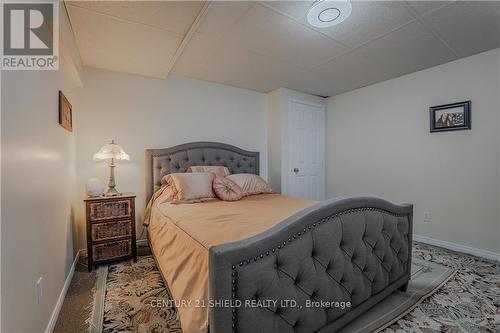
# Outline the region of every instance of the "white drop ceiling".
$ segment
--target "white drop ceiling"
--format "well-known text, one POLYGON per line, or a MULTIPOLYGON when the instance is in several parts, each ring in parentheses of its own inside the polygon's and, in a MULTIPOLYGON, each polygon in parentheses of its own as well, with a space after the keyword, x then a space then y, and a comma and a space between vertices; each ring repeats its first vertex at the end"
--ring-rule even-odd
POLYGON ((352 15, 340 25, 324 29, 314 28, 306 22, 306 13, 314 1, 273 1, 259 2, 237 1, 225 2, 163 1, 66 1, 66 5, 81 57, 83 65, 163 79, 173 74, 264 92, 284 87, 322 96, 330 96, 427 68, 495 48, 500 47, 500 1, 352 1, 352 15))

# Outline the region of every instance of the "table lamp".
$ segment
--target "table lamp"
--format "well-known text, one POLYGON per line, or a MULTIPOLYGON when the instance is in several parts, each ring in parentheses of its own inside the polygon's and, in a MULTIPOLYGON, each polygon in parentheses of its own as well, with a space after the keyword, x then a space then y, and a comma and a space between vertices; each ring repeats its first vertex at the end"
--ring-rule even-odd
POLYGON ((123 149, 112 140, 111 143, 104 145, 93 157, 94 160, 103 160, 110 159, 110 176, 107 190, 104 194, 104 196, 118 196, 122 194, 115 189, 115 185, 116 187, 114 175, 115 160, 128 160, 130 159, 129 155, 125 153, 123 149))

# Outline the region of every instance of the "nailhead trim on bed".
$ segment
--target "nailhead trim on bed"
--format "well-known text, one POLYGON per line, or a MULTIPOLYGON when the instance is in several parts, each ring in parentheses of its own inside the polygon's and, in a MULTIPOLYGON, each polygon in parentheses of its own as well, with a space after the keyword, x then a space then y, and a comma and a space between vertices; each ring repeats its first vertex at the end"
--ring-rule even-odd
MULTIPOLYGON (((235 304, 237 293, 237 271, 238 267, 242 267, 256 262, 272 254, 276 255, 288 244, 299 239, 309 231, 326 222, 332 221, 342 216, 358 212, 375 211, 395 217, 408 217, 408 214, 397 214, 383 209, 372 207, 364 207, 362 208, 350 209, 321 219, 312 224, 300 231, 290 236, 287 240, 264 252, 255 257, 246 259, 232 265, 232 304, 235 304)), ((236 308, 232 307, 232 333, 236 332, 237 313, 236 308)), ((345 282, 342 277, 340 282, 335 280, 330 275, 330 278, 336 282, 340 286, 350 295, 352 296, 352 291, 350 291, 342 284, 345 282)), ((395 250, 390 243, 391 250, 396 253, 396 258, 403 264, 407 263, 397 256, 402 248, 395 250)), ((353 256, 345 251, 342 247, 343 244, 341 240, 340 249, 350 258, 353 265, 357 265, 352 260, 353 256)), ((389 273, 391 271, 383 265, 384 261, 373 252, 373 253, 380 261, 380 266, 389 273)), ((362 268, 357 266, 368 281, 373 282, 365 273, 367 268, 362 268)), ((279 306, 276 310, 275 314, 279 316, 288 324, 295 327, 297 323, 291 324, 279 315, 279 306)), ((368 242, 364 239, 362 239, 364 243, 370 247, 373 250, 377 243, 377 242, 373 245, 368 242)), ((382 233, 391 241, 392 237, 385 232, 382 233)), ((408 241, 408 231, 403 235, 407 243, 408 241)), ((314 247, 313 249, 312 256, 319 264, 323 266, 314 256, 314 247)), ((314 292, 310 296, 313 300, 315 292, 314 292)), ((329 262, 325 268, 328 269, 329 262)), ((275 266, 277 270, 279 270, 278 266, 275 266)), ((287 275, 285 272, 281 272, 287 275)))

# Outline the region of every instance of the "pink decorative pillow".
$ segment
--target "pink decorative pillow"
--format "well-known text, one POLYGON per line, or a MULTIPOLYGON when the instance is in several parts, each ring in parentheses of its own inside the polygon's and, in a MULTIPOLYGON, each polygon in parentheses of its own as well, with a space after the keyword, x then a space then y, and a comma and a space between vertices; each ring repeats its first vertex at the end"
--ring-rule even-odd
POLYGON ((216 176, 221 177, 225 177, 231 174, 228 168, 224 166, 191 166, 185 171, 188 173, 210 172, 214 173, 216 176))
POLYGON ((212 173, 208 172, 206 173, 177 173, 169 174, 166 181, 172 188, 174 194, 171 203, 177 204, 180 203, 189 203, 202 202, 216 199, 214 192, 213 194, 212 186, 215 175, 212 173))
POLYGON ((241 188, 236 183, 231 180, 227 178, 221 177, 216 177, 213 182, 213 189, 215 193, 221 200, 228 201, 235 201, 239 200, 243 197, 243 193, 241 188))
POLYGON ((241 188, 243 192, 243 196, 248 196, 257 194, 274 193, 276 192, 271 188, 269 186, 260 176, 253 174, 233 174, 226 177, 226 179, 232 180, 235 183, 241 188))

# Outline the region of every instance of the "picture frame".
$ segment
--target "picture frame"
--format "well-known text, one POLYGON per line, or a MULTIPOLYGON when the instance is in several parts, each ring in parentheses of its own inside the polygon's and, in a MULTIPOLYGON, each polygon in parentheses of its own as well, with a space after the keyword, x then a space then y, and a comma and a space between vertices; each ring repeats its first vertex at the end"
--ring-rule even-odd
POLYGON ((62 91, 59 91, 59 124, 65 129, 70 132, 72 132, 72 106, 71 104, 62 91))
POLYGON ((430 107, 430 132, 439 132, 471 129, 471 100, 467 101, 449 104, 430 107))

